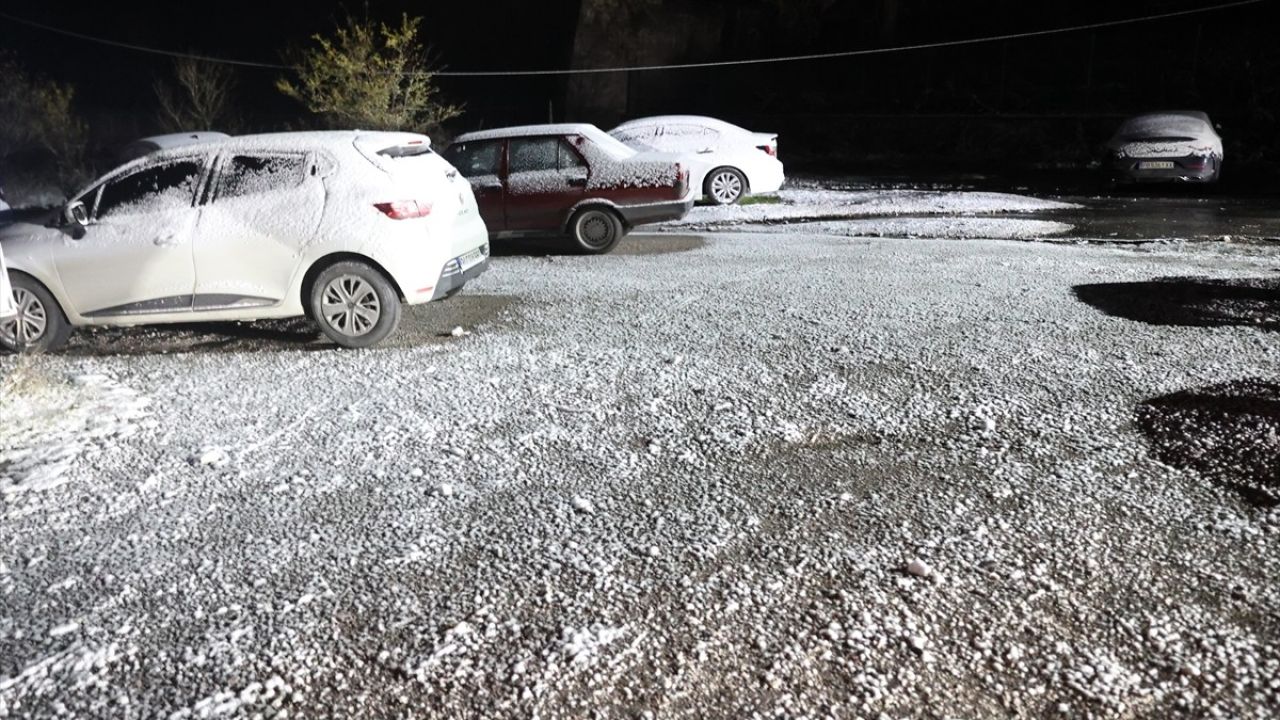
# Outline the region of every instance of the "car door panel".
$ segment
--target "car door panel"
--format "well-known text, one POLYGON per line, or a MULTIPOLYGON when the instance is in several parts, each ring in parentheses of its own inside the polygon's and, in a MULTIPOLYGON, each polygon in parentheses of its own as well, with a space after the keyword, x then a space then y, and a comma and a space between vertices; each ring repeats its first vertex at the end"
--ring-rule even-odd
POLYGON ((86 317, 185 312, 190 310, 195 278, 191 244, 200 211, 194 201, 207 173, 207 161, 203 158, 166 161, 107 181, 95 192, 95 212, 82 232, 64 236, 64 246, 55 255, 55 266, 68 301, 76 313, 86 317))
POLYGON ((555 232, 562 229, 567 210, 575 205, 585 196, 589 175, 587 164, 565 140, 558 137, 547 137, 514 139, 509 142, 506 187, 506 228, 510 231, 535 232, 555 232))
POLYGON ((273 153, 245 153, 220 157, 209 199, 202 212, 192 245, 195 268, 194 309, 198 312, 240 307, 276 305, 286 298, 305 246, 311 242, 323 216, 326 194, 313 157, 305 154, 273 153))

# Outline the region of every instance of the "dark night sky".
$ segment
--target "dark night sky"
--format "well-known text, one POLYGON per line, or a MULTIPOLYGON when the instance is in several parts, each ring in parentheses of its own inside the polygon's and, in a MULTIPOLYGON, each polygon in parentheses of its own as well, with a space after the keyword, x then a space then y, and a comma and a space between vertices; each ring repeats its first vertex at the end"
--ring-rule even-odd
MULTIPOLYGON (((1124 112, 1144 103, 1182 105, 1194 102, 1221 114, 1243 114, 1247 105, 1275 93, 1255 87, 1280 71, 1273 35, 1272 2, 1193 17, 1089 33, 941 51, 753 68, 649 74, 635 81, 645 92, 637 106, 644 111, 686 110, 741 118, 796 110, 844 112, 1124 112), (1090 42, 1096 49, 1096 68, 1084 69, 1090 42), (1184 77, 1200 77, 1205 85, 1191 88, 1184 77)), ((254 61, 281 62, 280 50, 330 28, 346 10, 392 21, 402 12, 424 17, 423 34, 444 68, 455 70, 568 67, 579 5, 576 0, 478 0, 471 2, 288 0, 223 0, 158 11, 153 3, 128 0, 94 4, 0 0, 2 11, 71 30, 137 44, 254 61)), ((102 126, 101 118, 130 118, 140 132, 153 102, 152 80, 169 72, 169 59, 98 45, 0 21, 0 48, 14 51, 30 69, 76 85, 82 107, 102 126)), ((896 0, 900 8, 895 44, 929 42, 1050 28, 1214 5, 1206 0, 1133 0, 1123 3, 1083 0, 1048 4, 1015 0, 896 0)), ((838 0, 829 4, 815 36, 790 35, 782 23, 758 21, 763 27, 737 28, 722 52, 734 58, 876 47, 886 42, 871 15, 886 0, 838 0)), ((443 90, 469 106, 459 128, 545 120, 548 101, 564 102, 566 82, 559 79, 442 79, 443 90)), ((271 89, 278 71, 239 70, 242 101, 261 117, 286 118, 298 110, 271 89)), ((666 7, 716 6, 765 8, 755 18, 815 0, 640 0, 666 7)), ((615 32, 628 32, 620 21, 615 32)))

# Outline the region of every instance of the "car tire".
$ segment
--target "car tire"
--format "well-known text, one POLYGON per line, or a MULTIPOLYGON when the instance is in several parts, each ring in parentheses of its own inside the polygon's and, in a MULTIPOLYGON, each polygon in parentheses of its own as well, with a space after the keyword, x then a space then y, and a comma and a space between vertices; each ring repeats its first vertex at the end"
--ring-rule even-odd
POLYGON ((375 346, 392 333, 398 325, 401 313, 401 301, 397 291, 379 270, 366 263, 357 261, 341 261, 328 266, 317 274, 310 287, 308 305, 312 318, 319 326, 324 335, 341 347, 359 349, 375 346))
POLYGON ((10 273, 10 282, 20 314, 14 319, 0 323, 0 347, 15 353, 41 353, 56 350, 65 344, 70 335, 72 328, 58 302, 46 288, 32 277, 18 273, 10 273))
POLYGON ((704 194, 714 205, 728 205, 737 204, 749 191, 748 183, 743 173, 735 168, 727 167, 719 167, 708 173, 704 182, 704 194))
POLYGON ((570 236, 579 250, 591 254, 604 254, 613 250, 625 234, 625 228, 617 214, 610 209, 595 207, 581 210, 573 216, 569 224, 570 236))

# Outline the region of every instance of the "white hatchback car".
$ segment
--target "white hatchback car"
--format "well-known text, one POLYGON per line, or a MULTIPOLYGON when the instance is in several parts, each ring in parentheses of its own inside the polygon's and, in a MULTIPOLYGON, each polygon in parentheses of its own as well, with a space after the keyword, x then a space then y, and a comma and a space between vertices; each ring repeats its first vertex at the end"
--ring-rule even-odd
POLYGON ((16 223, 0 228, 0 238, 18 305, 18 317, 0 325, 0 345, 16 350, 47 350, 64 342, 73 326, 252 320, 307 316, 338 346, 370 347, 388 336, 398 324, 401 306, 450 297, 488 267, 488 235, 467 180, 430 148, 429 138, 416 134, 372 132, 309 132, 245 136, 160 150, 128 163, 90 185, 45 222, 16 223))
POLYGON ((701 190, 706 199, 718 205, 735 204, 747 195, 777 192, 785 181, 784 166, 778 158, 778 138, 776 134, 753 132, 721 120, 699 116, 658 116, 626 122, 610 131, 611 135, 639 151, 652 150, 686 157, 691 167, 691 186, 701 190))

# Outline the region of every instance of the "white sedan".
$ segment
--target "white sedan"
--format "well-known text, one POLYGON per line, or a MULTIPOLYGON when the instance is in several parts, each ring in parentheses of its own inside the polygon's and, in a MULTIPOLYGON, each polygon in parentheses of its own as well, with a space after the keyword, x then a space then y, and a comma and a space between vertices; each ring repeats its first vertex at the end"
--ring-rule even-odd
POLYGON ((683 156, 691 163, 691 185, 701 190, 705 198, 718 205, 735 204, 748 195, 776 192, 782 187, 785 177, 783 165, 778 158, 778 139, 776 134, 753 132, 714 118, 698 116, 661 116, 634 120, 622 124, 610 131, 611 135, 638 150, 651 150, 683 156))
POLYGON ((488 267, 488 235, 467 180, 431 149, 426 136, 403 133, 359 132, 269 133, 203 142, 154 152, 118 168, 88 187, 45 221, 15 223, 0 229, 0 236, 18 306, 17 317, 0 325, 0 344, 11 350, 48 350, 63 343, 74 326, 249 320, 309 316, 336 345, 368 348, 388 336, 398 324, 401 306, 450 297, 488 267))

